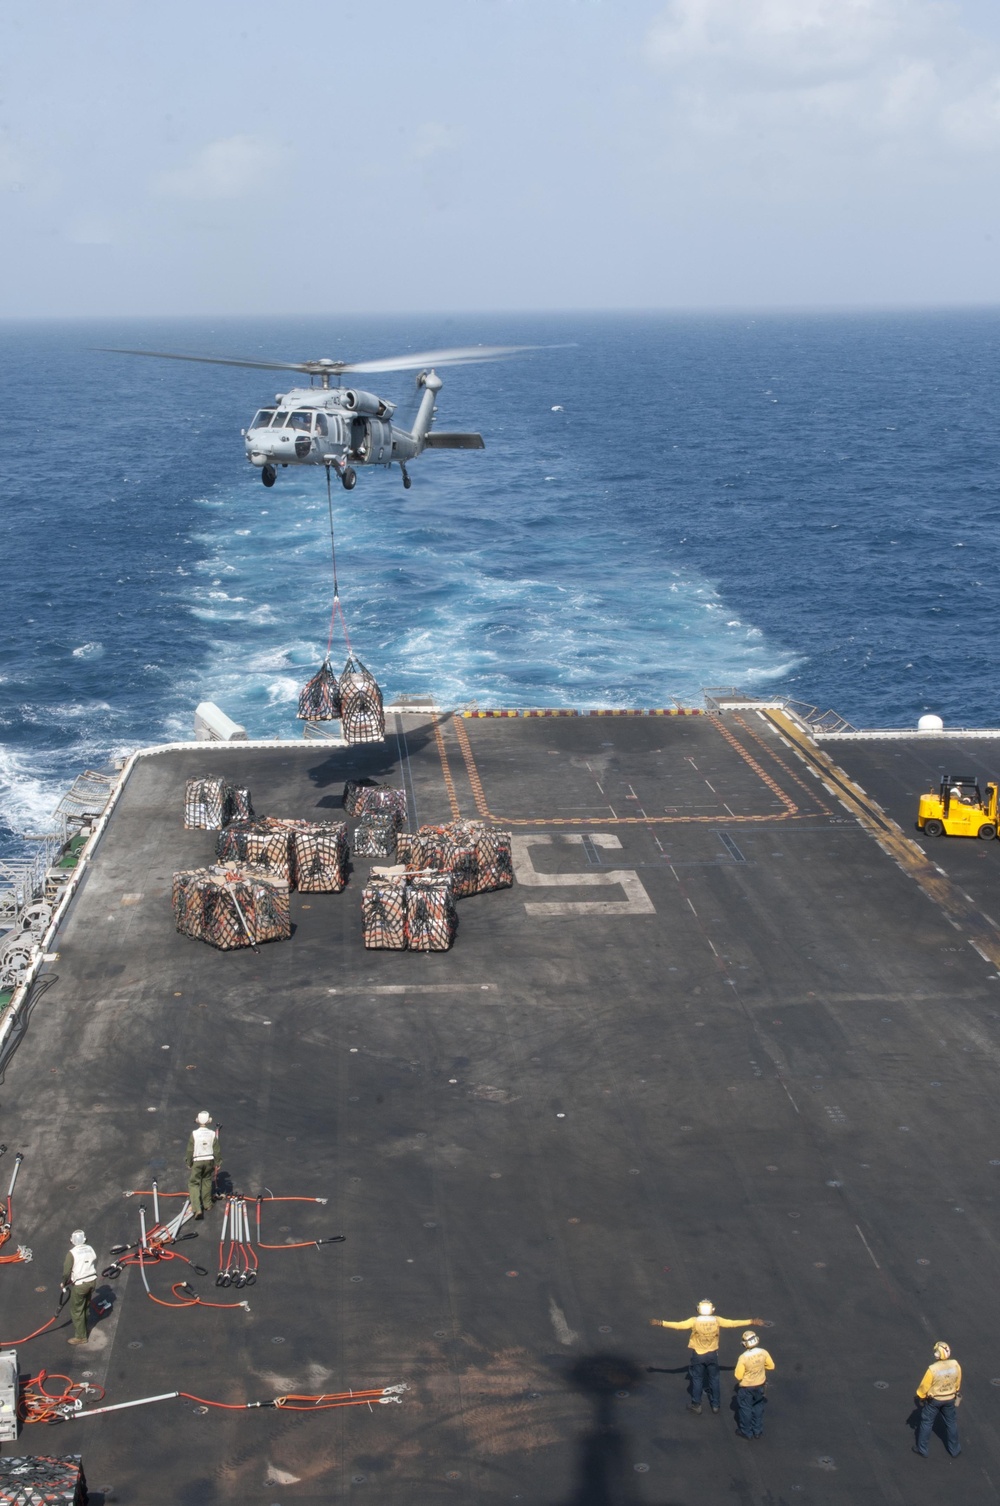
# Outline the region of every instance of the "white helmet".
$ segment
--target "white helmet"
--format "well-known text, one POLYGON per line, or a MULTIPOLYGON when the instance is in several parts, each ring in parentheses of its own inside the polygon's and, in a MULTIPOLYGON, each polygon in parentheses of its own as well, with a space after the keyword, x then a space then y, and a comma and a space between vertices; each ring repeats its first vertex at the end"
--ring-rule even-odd
POLYGON ((207 1111, 203 1110, 198 1113, 197 1118, 197 1123, 202 1126, 208 1126, 212 1121, 212 1115, 207 1111))
POLYGON ((698 1311, 701 1316, 709 1316, 715 1312, 714 1304, 708 1299, 702 1299, 698 1304, 698 1311))
POLYGON ((945 1360, 951 1357, 951 1350, 949 1345, 942 1341, 938 1341, 934 1346, 933 1354, 937 1360, 945 1360))
POLYGON ((759 1344, 758 1336, 751 1330, 745 1330, 741 1337, 744 1348, 751 1349, 759 1344))
POLYGON ((85 1244, 86 1242, 86 1235, 83 1230, 79 1229, 71 1232, 71 1244, 75 1246, 85 1244))

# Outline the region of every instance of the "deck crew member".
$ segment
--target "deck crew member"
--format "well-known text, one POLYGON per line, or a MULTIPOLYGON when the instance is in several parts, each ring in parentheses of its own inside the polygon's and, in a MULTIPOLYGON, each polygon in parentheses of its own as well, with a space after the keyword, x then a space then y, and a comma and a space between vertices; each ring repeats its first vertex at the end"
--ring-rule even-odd
POLYGON ((212 1116, 205 1110, 198 1113, 196 1126, 189 1137, 186 1155, 186 1163, 189 1170, 189 1197, 192 1210, 196 1219, 201 1220, 212 1205, 212 1189, 214 1176, 221 1163, 221 1150, 217 1132, 212 1126, 212 1116))
POLYGON ((940 1415, 945 1426, 947 1451, 953 1458, 961 1452, 958 1436, 956 1409, 960 1401, 961 1367, 951 1356, 951 1350, 947 1343, 940 1341, 934 1345, 934 1360, 927 1369, 916 1392, 916 1397, 922 1407, 914 1452, 924 1457, 928 1455, 928 1443, 936 1419, 940 1415))
POLYGON ((737 1435, 744 1438, 758 1438, 762 1436, 763 1426, 763 1409, 766 1402, 766 1373, 775 1369, 771 1356, 759 1343, 758 1337, 751 1329, 741 1336, 744 1349, 735 1366, 737 1418, 737 1435))
POLYGON ((688 1409, 697 1414, 702 1412, 701 1397, 707 1387, 712 1412, 717 1414, 720 1409, 720 1387, 718 1363, 719 1334, 721 1328, 736 1328, 764 1321, 759 1318, 728 1319, 717 1316, 712 1301, 705 1299, 698 1303, 698 1312, 696 1316, 680 1321, 650 1319, 651 1325, 678 1330, 691 1330, 691 1335, 688 1344, 691 1353, 689 1369, 691 1393, 688 1409))
POLYGON ((91 1297, 96 1284, 96 1252, 86 1241, 86 1233, 82 1230, 75 1230, 71 1235, 71 1246, 64 1262, 62 1288, 63 1292, 69 1291, 70 1309, 75 1334, 67 1342, 72 1345, 86 1344, 88 1338, 87 1319, 91 1297))

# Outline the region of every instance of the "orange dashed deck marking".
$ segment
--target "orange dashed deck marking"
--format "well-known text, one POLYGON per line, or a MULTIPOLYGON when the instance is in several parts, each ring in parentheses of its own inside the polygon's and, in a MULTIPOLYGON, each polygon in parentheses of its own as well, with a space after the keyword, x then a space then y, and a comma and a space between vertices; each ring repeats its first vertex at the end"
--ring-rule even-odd
POLYGON ((707 718, 768 789, 776 795, 784 807, 784 811, 764 814, 668 815, 619 817, 608 815, 585 817, 548 818, 542 817, 518 818, 495 814, 490 809, 478 771, 468 734, 461 717, 452 717, 452 723, 462 755, 477 811, 482 818, 508 826, 567 826, 593 825, 604 826, 629 825, 642 826, 676 824, 754 824, 773 823, 799 817, 803 814, 797 805, 767 773, 733 734, 715 717, 707 718))
POLYGON ((436 744, 442 768, 443 777, 453 820, 459 820, 461 815, 460 807, 451 771, 446 748, 440 726, 438 716, 432 711, 432 722, 436 744))

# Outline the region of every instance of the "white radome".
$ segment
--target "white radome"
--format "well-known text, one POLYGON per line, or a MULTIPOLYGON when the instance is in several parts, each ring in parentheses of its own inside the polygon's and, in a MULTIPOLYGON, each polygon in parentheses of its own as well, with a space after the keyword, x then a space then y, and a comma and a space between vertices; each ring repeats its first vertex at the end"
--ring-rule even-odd
POLYGON ((920 717, 918 723, 918 731, 925 732, 935 732, 943 730, 944 724, 942 719, 939 715, 933 714, 925 714, 920 717))

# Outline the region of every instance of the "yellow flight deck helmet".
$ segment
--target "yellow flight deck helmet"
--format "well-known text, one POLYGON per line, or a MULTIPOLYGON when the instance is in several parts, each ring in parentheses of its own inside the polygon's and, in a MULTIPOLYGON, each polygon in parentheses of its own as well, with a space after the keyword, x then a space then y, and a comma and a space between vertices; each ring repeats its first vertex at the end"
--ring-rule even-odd
POLYGON ((949 1345, 942 1341, 938 1341, 934 1346, 933 1352, 936 1360, 945 1360, 951 1357, 951 1350, 949 1345))
POLYGON ((747 1330, 741 1335, 742 1343, 746 1349, 751 1349, 759 1344, 758 1336, 751 1330, 747 1330))
POLYGON ((709 1316, 715 1312, 714 1304, 709 1299, 704 1299, 698 1302, 698 1311, 700 1316, 709 1316))

